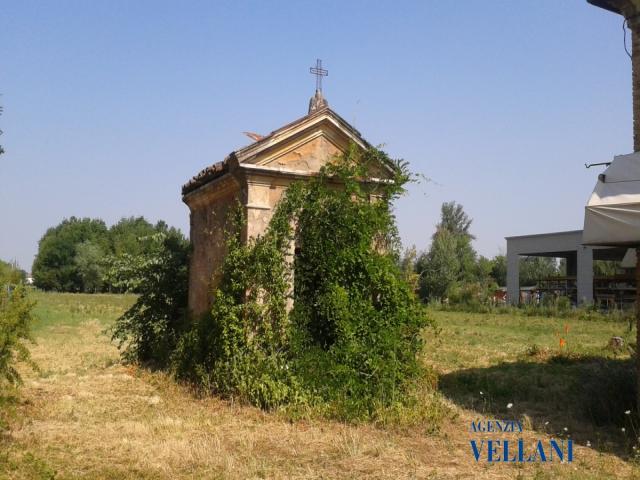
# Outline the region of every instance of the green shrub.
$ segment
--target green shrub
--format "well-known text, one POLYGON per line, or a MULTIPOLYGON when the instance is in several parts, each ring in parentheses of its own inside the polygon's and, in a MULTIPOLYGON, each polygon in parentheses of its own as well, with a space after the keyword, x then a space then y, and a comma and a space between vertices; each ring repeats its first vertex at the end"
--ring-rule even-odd
POLYGON ((33 341, 29 331, 32 320, 31 310, 35 304, 28 299, 25 287, 19 285, 12 290, 4 287, 0 290, 0 380, 13 384, 21 383, 21 377, 15 367, 16 362, 20 361, 28 363, 35 368, 35 364, 30 359, 30 355, 26 343, 33 341))
POLYGON ((390 203, 403 192, 403 185, 411 179, 404 164, 394 163, 383 153, 373 148, 362 155, 354 149, 321 170, 320 174, 309 182, 292 184, 277 207, 266 234, 245 245, 236 234, 243 219, 236 212, 235 231, 228 234, 228 253, 223 264, 221 284, 215 293, 211 315, 198 320, 182 338, 173 360, 178 377, 195 381, 217 393, 242 399, 265 408, 296 402, 317 405, 330 416, 346 419, 368 419, 407 399, 407 388, 422 372, 415 356, 421 347, 420 330, 429 323, 426 313, 397 266, 398 240, 390 203), (391 165, 396 173, 393 183, 368 182, 370 166, 381 162, 391 165), (296 246, 293 283, 287 261, 292 241, 296 246), (295 300, 293 310, 288 313, 286 308, 289 295, 295 300))
POLYGON ((19 268, 16 262, 6 262, 0 259, 0 287, 13 286, 23 283, 26 279, 26 272, 25 272, 19 268))
POLYGON ((222 266, 222 282, 214 294, 212 312, 197 320, 190 331, 182 337, 174 356, 174 366, 177 377, 195 382, 210 391, 241 399, 264 408, 272 408, 301 398, 301 392, 289 364, 290 326, 286 308, 286 303, 289 286, 289 275, 285 257, 288 224, 284 226, 284 233, 277 231, 273 221, 268 234, 245 244, 241 240, 240 233, 244 218, 242 209, 239 204, 233 212, 232 226, 227 233, 227 254, 222 266))
POLYGON ((454 305, 462 305, 471 310, 478 312, 484 312, 488 309, 483 307, 492 306, 492 294, 496 287, 492 282, 482 281, 470 281, 468 282, 456 282, 449 287, 446 294, 449 304, 454 305))
POLYGON ((110 259, 109 280, 113 285, 126 291, 135 290, 139 295, 135 304, 116 321, 113 332, 113 338, 123 350, 127 360, 140 362, 154 367, 166 367, 178 341, 186 326, 186 318, 188 283, 188 265, 189 243, 178 230, 171 229, 140 239, 146 244, 144 252, 138 255, 125 254, 110 259))

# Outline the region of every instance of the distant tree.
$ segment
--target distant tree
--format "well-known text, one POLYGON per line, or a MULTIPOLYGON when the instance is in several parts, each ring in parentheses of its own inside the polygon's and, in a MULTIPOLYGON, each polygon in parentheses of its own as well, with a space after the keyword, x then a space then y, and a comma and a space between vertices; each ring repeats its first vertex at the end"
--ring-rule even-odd
POLYGON ((82 281, 82 291, 93 293, 100 291, 104 282, 105 254, 104 250, 97 244, 88 239, 76 246, 76 253, 74 259, 80 277, 82 281))
POLYGON ((534 256, 521 259, 519 267, 520 286, 533 286, 537 284, 540 279, 558 275, 559 271, 558 263, 555 258, 545 257, 532 257, 534 256))
POLYGON ((443 203, 441 207, 441 221, 437 226, 437 230, 445 229, 451 232, 452 234, 465 236, 472 240, 476 238, 472 235, 471 235, 469 230, 473 220, 465 213, 462 205, 458 204, 454 201, 443 203))
POLYGON ((480 262, 472 244, 474 237, 470 232, 472 220, 464 211, 463 206, 454 202, 444 202, 441 208, 441 219, 437 225, 430 249, 417 260, 416 269, 420 276, 420 296, 424 299, 444 297, 448 289, 456 282, 463 284, 477 282, 485 284, 489 269, 487 264, 484 260, 480 262))
POLYGON ((158 233, 179 234, 178 230, 171 228, 163 221, 159 221, 155 226, 142 217, 131 217, 123 218, 108 230, 103 220, 72 217, 64 220, 58 225, 49 229, 40 240, 38 252, 32 268, 35 285, 41 289, 77 292, 94 292, 114 289, 113 285, 105 278, 107 265, 115 258, 125 257, 134 258, 148 253, 151 245, 145 239, 158 233))
POLYGON ((143 217, 122 218, 117 224, 112 226, 109 232, 111 251, 106 257, 107 271, 104 279, 109 291, 141 293, 138 285, 132 280, 127 283, 122 280, 122 273, 117 275, 113 272, 123 272, 126 268, 126 263, 146 261, 150 254, 154 253, 158 243, 151 240, 159 234, 175 239, 184 237, 180 230, 169 226, 160 219, 154 226, 143 217))
POLYGON ((417 269, 420 273, 420 298, 427 299, 443 298, 448 290, 459 278, 461 265, 458 253, 458 237, 447 229, 440 229, 434 235, 430 248, 428 252, 420 256, 417 262, 417 269))
POLYGON ((416 264, 418 259, 418 255, 415 245, 405 250, 405 251, 399 260, 399 265, 403 278, 411 287, 414 292, 418 291, 419 274, 416 271, 416 264))
POLYGON ((134 255, 138 255, 148 248, 148 243, 141 242, 140 239, 154 234, 166 227, 165 222, 159 222, 155 227, 143 217, 128 217, 122 219, 110 228, 109 233, 111 248, 111 252, 116 256, 125 254, 134 255))
POLYGON ((443 203, 441 207, 441 218, 440 222, 437 226, 437 231, 443 230, 447 230, 455 237, 457 245, 456 250, 460 265, 460 269, 457 280, 464 283, 478 280, 477 255, 473 247, 472 242, 475 238, 470 232, 472 220, 465 212, 463 206, 453 201, 443 203))
POLYGON ((616 261, 606 260, 595 260, 593 263, 594 275, 599 276, 610 276, 615 275, 620 267, 620 263, 616 261))
POLYGON ((494 261, 483 256, 478 256, 476 264, 476 280, 484 280, 491 281, 494 283, 498 283, 490 276, 494 266, 494 261))
POLYGON ((456 241, 456 250, 460 266, 458 277, 458 280, 464 283, 476 281, 480 279, 480 271, 478 268, 478 256, 472 244, 472 236, 465 234, 454 234, 453 235, 456 241))
POLYGON ((107 228, 103 220, 96 219, 71 217, 62 221, 59 225, 48 229, 39 242, 39 248, 32 269, 35 286, 47 290, 52 290, 76 292, 84 291, 83 279, 75 259, 78 246, 84 242, 89 241, 104 250, 108 248, 107 228))
POLYGON ((505 255, 497 255, 493 258, 491 268, 490 275, 498 286, 506 286, 507 274, 507 264, 505 255))

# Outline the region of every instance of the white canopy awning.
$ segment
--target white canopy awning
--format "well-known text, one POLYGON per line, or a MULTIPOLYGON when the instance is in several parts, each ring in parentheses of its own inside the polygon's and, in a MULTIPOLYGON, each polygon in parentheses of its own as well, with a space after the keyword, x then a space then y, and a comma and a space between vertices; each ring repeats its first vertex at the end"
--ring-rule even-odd
POLYGON ((584 244, 591 245, 618 246, 640 246, 640 153, 616 156, 613 161, 601 175, 585 209, 585 215, 583 237, 584 244))

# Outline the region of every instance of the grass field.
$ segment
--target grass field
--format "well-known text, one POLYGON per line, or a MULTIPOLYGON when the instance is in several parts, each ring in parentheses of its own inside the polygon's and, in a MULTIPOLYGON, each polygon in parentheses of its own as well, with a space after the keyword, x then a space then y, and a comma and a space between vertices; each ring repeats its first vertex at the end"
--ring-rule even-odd
POLYGON ((249 478, 535 478, 539 479, 640 478, 640 471, 629 458, 634 433, 630 415, 624 415, 634 397, 629 352, 609 350, 606 343, 613 334, 632 341, 626 323, 433 311, 441 332, 425 331, 424 362, 439 374, 439 393, 424 399, 431 405, 441 405, 446 412, 440 424, 381 429, 370 425, 349 425, 323 420, 292 421, 281 413, 269 413, 215 398, 201 398, 164 375, 121 364, 116 350, 105 331, 134 298, 114 295, 38 294, 34 331, 37 341, 31 352, 41 371, 22 370, 25 383, 19 392, 4 392, 3 399, 11 398, 9 429, 0 438, 0 478, 34 479, 39 478, 146 478, 150 479, 249 478), (573 463, 524 464, 491 464, 475 461, 470 448, 470 421, 495 417, 521 419, 526 429, 520 436, 527 441, 569 436, 577 442, 573 463))

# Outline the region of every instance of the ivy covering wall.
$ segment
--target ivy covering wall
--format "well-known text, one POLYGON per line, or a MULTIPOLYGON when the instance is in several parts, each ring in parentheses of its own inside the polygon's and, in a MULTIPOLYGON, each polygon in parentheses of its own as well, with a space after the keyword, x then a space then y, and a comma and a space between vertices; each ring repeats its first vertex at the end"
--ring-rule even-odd
MULTIPOLYGON (((362 152, 354 147, 326 166, 312 180, 292 184, 278 205, 265 234, 246 243, 239 237, 244 220, 243 209, 237 208, 227 236, 228 253, 222 266, 222 281, 214 293, 211 314, 190 321, 189 327, 179 332, 179 341, 171 356, 171 366, 177 378, 195 383, 207 391, 248 402, 267 409, 285 405, 313 405, 335 418, 354 419, 372 418, 380 408, 406 401, 411 384, 423 373, 416 357, 421 347, 421 329, 430 323, 424 309, 398 268, 399 243, 392 205, 412 179, 405 163, 392 160, 378 148, 362 152), (380 164, 390 166, 394 179, 382 182, 370 178, 370 172, 380 164), (287 302, 292 297, 294 307, 288 312, 287 302)), ((136 317, 126 316, 128 326, 119 330, 121 338, 137 334, 130 324, 136 317)), ((142 351, 139 339, 132 338, 134 345, 142 351)))

